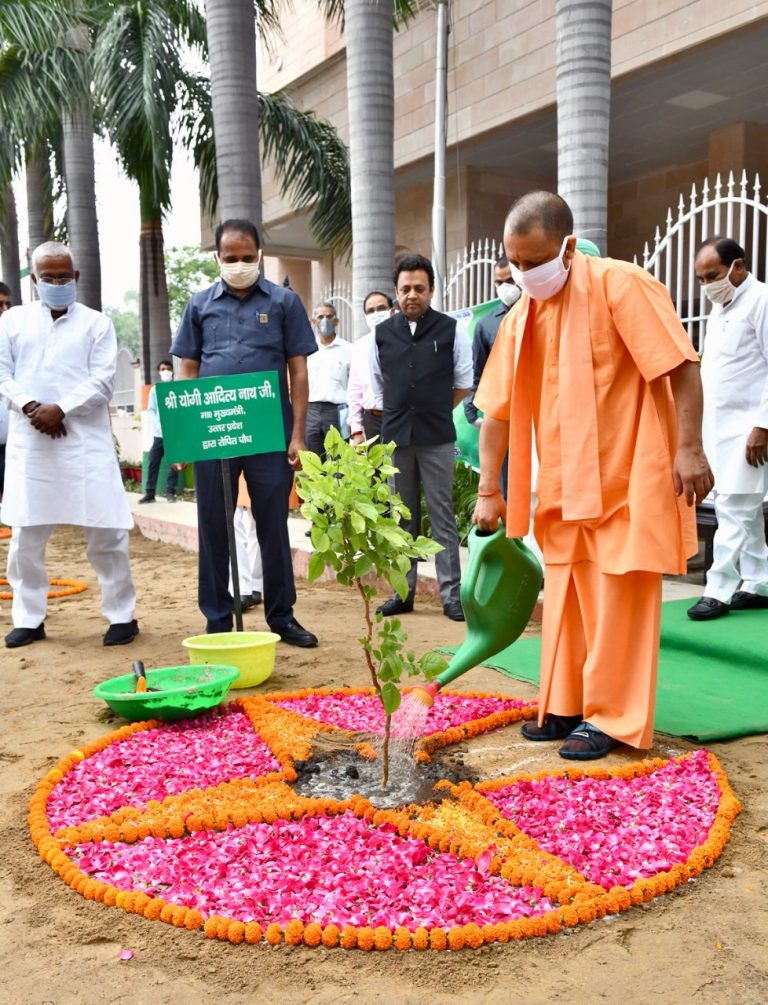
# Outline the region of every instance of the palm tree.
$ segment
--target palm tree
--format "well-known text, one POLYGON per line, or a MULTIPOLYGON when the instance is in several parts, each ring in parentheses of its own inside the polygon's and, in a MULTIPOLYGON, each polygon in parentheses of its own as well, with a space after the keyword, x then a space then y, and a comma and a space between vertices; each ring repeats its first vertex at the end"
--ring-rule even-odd
POLYGON ((558 192, 569 203, 574 214, 575 232, 596 242, 602 253, 606 253, 611 67, 611 0, 556 0, 556 42, 558 149, 558 192))
POLYGON ((140 0, 114 0, 106 20, 100 25, 94 49, 94 85, 102 105, 103 124, 118 153, 125 172, 138 183, 140 206, 140 305, 143 382, 152 383, 159 360, 168 355, 171 333, 164 259, 163 218, 172 205, 170 184, 174 136, 174 119, 189 88, 183 88, 187 75, 181 62, 184 46, 205 44, 205 25, 194 3, 183 0, 165 0, 149 5, 140 0))
POLYGON ((21 303, 20 263, 16 205, 11 179, 0 184, 0 277, 9 287, 11 291, 11 299, 14 304, 21 303))

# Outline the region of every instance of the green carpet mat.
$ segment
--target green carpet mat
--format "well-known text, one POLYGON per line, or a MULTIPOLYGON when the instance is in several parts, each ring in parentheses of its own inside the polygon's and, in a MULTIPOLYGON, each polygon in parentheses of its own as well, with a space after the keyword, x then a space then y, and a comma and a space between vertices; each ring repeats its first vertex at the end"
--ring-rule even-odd
MULTIPOLYGON (((685 615, 693 600, 665 601, 662 610, 660 662, 654 725, 657 731, 700 741, 719 740, 768 732, 768 611, 741 611, 710 622, 693 622, 685 615)), ((523 638, 483 664, 510 677, 539 684, 540 638, 523 638)))

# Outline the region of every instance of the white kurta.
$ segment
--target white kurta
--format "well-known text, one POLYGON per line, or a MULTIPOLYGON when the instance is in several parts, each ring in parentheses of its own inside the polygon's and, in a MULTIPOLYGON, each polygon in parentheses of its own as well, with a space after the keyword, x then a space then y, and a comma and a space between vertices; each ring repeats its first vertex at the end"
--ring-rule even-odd
POLYGON ((704 393, 704 419, 703 428, 704 448, 714 474, 717 492, 732 494, 764 493, 768 487, 768 466, 753 468, 747 463, 745 455, 747 439, 754 427, 768 428, 768 287, 750 275, 736 290, 734 298, 728 306, 714 305, 708 321, 701 371, 704 393))
POLYGON ((10 405, 11 411, 6 458, 5 492, 0 513, 3 522, 13 527, 62 524, 130 530, 133 522, 122 484, 108 413, 115 375, 117 347, 114 326, 105 315, 79 304, 72 305, 66 314, 54 322, 48 309, 37 302, 6 311, 0 321, 0 394, 10 405), (63 410, 67 436, 56 439, 37 431, 21 410, 28 402, 55 403, 63 410))

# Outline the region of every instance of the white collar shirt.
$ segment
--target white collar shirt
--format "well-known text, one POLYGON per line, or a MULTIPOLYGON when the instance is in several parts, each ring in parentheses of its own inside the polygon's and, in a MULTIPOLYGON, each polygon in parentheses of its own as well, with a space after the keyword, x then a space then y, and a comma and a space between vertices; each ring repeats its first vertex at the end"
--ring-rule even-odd
POLYGON ((352 350, 350 345, 337 335, 330 344, 325 345, 318 339, 318 351, 307 358, 309 389, 309 402, 322 402, 340 405, 346 403, 352 350))

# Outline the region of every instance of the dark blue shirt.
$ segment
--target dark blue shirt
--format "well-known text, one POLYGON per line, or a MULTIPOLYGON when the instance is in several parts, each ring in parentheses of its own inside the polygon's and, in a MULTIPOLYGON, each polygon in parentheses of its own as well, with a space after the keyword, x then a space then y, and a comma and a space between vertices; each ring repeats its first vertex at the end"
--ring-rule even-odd
POLYGON ((193 295, 189 300, 171 348, 173 356, 200 361, 199 377, 221 376, 273 370, 278 372, 285 427, 286 439, 291 438, 292 414, 288 392, 286 360, 299 356, 307 356, 317 350, 317 344, 309 321, 300 299, 296 293, 261 277, 242 301, 220 279, 209 288, 193 295))

